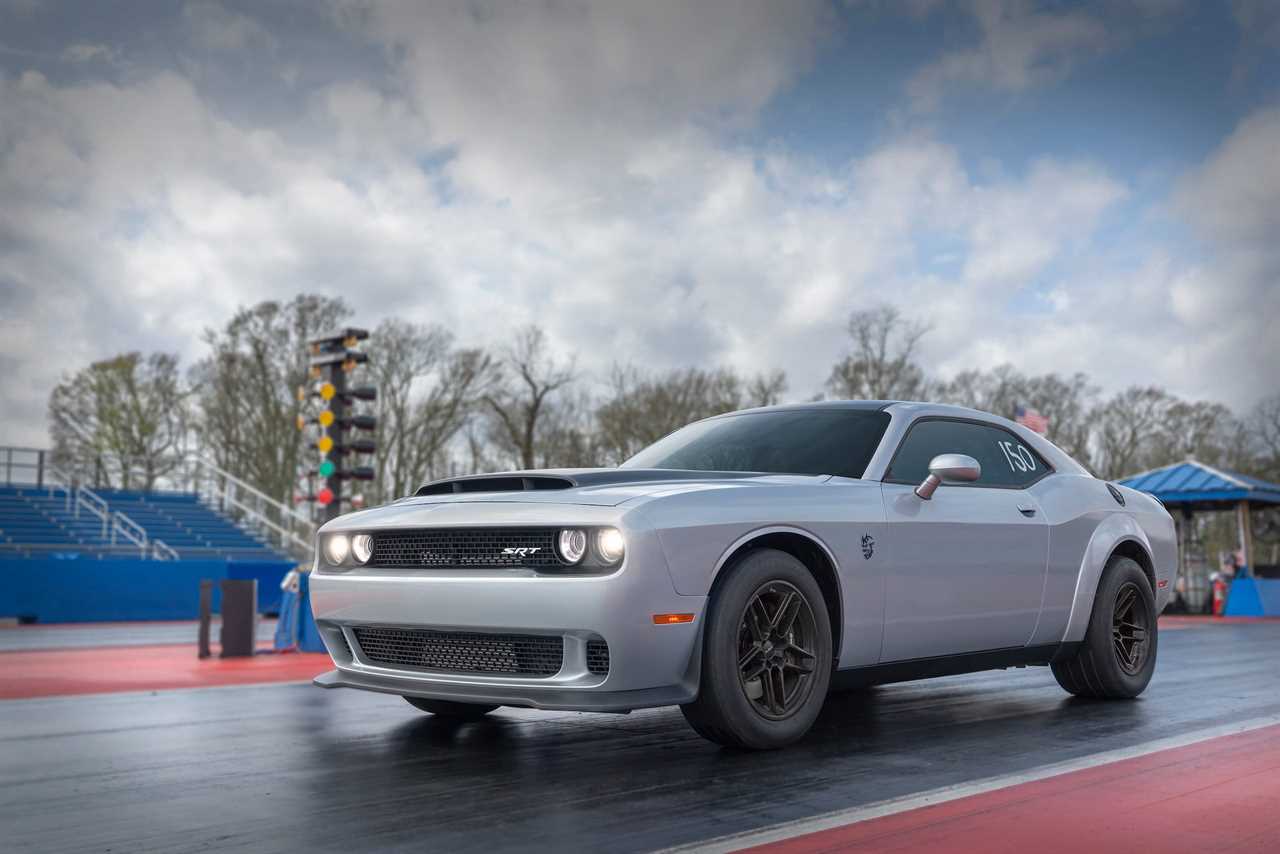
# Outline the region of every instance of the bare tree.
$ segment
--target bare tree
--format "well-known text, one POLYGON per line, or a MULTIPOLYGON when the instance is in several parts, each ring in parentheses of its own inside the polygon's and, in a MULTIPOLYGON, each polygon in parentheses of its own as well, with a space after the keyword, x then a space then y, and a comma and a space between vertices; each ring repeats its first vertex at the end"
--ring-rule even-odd
POLYGON ((788 387, 788 381, 785 371, 779 369, 767 374, 759 374, 751 378, 747 386, 746 395, 746 401, 748 406, 770 406, 779 404, 788 387))
POLYGON ((519 467, 529 470, 537 465, 539 448, 547 437, 546 416, 555 399, 555 394, 575 381, 576 373, 572 362, 557 362, 549 352, 544 332, 538 326, 529 326, 520 331, 514 344, 505 351, 502 364, 503 380, 481 397, 491 416, 491 438, 500 453, 514 460, 519 467))
POLYGON ((912 360, 918 343, 930 328, 927 324, 904 319, 896 307, 881 305, 873 309, 852 312, 847 326, 852 345, 851 351, 833 366, 826 384, 828 391, 837 398, 860 399, 918 399, 926 396, 928 389, 924 371, 912 360))
POLYGON ((285 303, 267 301, 238 311, 222 330, 206 330, 205 338, 212 352, 192 370, 198 385, 198 431, 204 447, 219 466, 281 501, 289 501, 305 458, 307 438, 294 424, 303 407, 295 389, 309 381, 309 354, 305 342, 339 326, 351 314, 343 300, 313 295, 300 295, 285 303))
POLYGON ((1004 365, 990 371, 964 371, 950 381, 937 384, 932 395, 936 400, 969 407, 1012 418, 1018 405, 1034 408, 1049 419, 1048 437, 1079 461, 1088 465, 1090 460, 1090 413, 1094 406, 1098 391, 1081 372, 1065 378, 1053 373, 1037 376, 1024 375, 1010 365, 1004 365))
POLYGON ((1252 448, 1254 459, 1253 467, 1257 475, 1274 481, 1280 481, 1280 394, 1274 394, 1259 402, 1250 415, 1246 423, 1248 441, 1252 448))
POLYGON ((106 486, 151 489, 157 478, 177 467, 189 426, 188 393, 181 379, 176 355, 157 353, 145 357, 134 351, 95 363, 60 382, 51 393, 48 407, 56 461, 71 466, 92 461, 106 486))
POLYGON ((410 493, 423 482, 449 472, 453 461, 448 458, 448 448, 477 410, 478 399, 495 381, 495 364, 490 356, 478 349, 454 349, 452 334, 440 326, 421 326, 393 318, 380 324, 372 333, 367 348, 369 362, 378 390, 375 471, 375 498, 384 501, 410 493))
POLYGON ((1094 426, 1093 443, 1094 449, 1095 473, 1106 479, 1117 479, 1153 467, 1153 456, 1150 451, 1150 437, 1156 433, 1174 399, 1164 390, 1154 387, 1132 387, 1118 393, 1096 408, 1091 415, 1094 426))
MULTIPOLYGON (((663 436, 695 420, 742 408, 744 383, 738 375, 728 369, 708 370, 689 368, 650 376, 633 367, 615 367, 611 379, 611 396, 595 411, 601 446, 607 460, 617 464, 663 436)), ((756 377, 754 391, 768 395, 774 394, 778 377, 756 377)))

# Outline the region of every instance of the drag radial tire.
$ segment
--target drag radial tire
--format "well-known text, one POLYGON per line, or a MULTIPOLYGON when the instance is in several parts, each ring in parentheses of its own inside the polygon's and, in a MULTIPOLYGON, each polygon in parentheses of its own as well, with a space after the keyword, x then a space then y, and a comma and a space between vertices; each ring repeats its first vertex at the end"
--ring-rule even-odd
POLYGON ((408 703, 421 710, 443 718, 447 718, 460 721, 469 721, 478 720, 499 706, 493 705, 475 704, 406 696, 404 698, 408 703))
POLYGON ((1156 663, 1157 631, 1155 603, 1149 580, 1139 565, 1129 558, 1113 556, 1106 566, 1099 583, 1083 644, 1070 657, 1051 663, 1053 674, 1062 688, 1076 696, 1103 699, 1129 699, 1140 695, 1150 680, 1156 663))
POLYGON ((681 707, 688 722, 702 736, 721 745, 743 749, 776 749, 797 741, 810 729, 825 700, 833 664, 830 620, 821 589, 808 569, 796 558, 781 551, 764 549, 750 552, 723 571, 728 573, 712 597, 703 631, 701 682, 697 699, 681 707))

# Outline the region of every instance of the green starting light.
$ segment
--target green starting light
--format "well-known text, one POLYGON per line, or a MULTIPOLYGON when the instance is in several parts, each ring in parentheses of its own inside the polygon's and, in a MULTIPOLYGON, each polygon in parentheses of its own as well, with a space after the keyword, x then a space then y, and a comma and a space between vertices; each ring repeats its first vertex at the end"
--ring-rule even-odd
POLYGON ((328 478, 334 473, 335 467, 334 463, 330 460, 326 459, 319 466, 318 472, 321 477, 328 478))

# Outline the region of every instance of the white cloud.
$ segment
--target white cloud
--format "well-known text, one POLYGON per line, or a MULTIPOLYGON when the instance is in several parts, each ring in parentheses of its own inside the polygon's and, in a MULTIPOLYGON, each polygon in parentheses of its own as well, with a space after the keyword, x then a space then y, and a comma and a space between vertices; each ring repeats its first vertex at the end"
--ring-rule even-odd
POLYGON ((183 6, 183 15, 187 26, 194 37, 195 42, 208 49, 217 51, 236 52, 256 48, 273 48, 277 40, 259 23, 243 13, 228 9, 221 4, 210 0, 197 0, 183 6))
POLYGON ((908 92, 918 109, 930 109, 952 87, 976 87, 1015 93, 1064 77, 1078 62, 1109 49, 1112 39, 1108 29, 1099 18, 1083 10, 1041 11, 1029 0, 975 0, 972 11, 980 30, 979 43, 972 47, 949 51, 933 63, 920 70, 908 83, 908 92))
POLYGON ((0 386, 12 441, 42 444, 46 393, 61 373, 128 348, 178 350, 188 362, 202 354, 200 331, 223 323, 237 305, 313 290, 348 297, 369 326, 389 315, 447 323, 467 343, 498 345, 510 327, 536 320, 587 369, 603 372, 614 359, 656 366, 728 363, 745 370, 786 368, 797 398, 816 392, 841 346, 847 312, 885 299, 936 325, 923 351, 931 369, 945 373, 1010 360, 1031 371, 1088 371, 1106 386, 1156 381, 1177 391, 1247 402, 1259 383, 1232 371, 1233 362, 1275 352, 1248 339, 1269 305, 1247 263, 1274 238, 1272 123, 1265 113, 1246 123, 1186 186, 1187 208, 1219 254, 1193 266, 1153 242, 1117 260, 1097 234, 1107 215, 1134 203, 1128 184, 1093 161, 1040 158, 1018 172, 970 168, 955 148, 929 133, 893 137, 838 166, 823 165, 798 152, 733 141, 815 58, 830 22, 819 9, 748 2, 733 15, 716 6, 553 6, 536 15, 523 5, 346 8, 344 17, 391 56, 399 76, 381 84, 345 82, 311 91, 302 115, 272 126, 230 120, 187 76, 174 72, 133 75, 123 82, 53 82, 33 72, 0 84, 0 386), (1194 325, 1206 313, 1215 318, 1207 334, 1194 325))
POLYGON ((69 46, 62 51, 62 58, 68 61, 76 63, 101 62, 114 62, 118 57, 117 52, 107 45, 79 42, 69 46))

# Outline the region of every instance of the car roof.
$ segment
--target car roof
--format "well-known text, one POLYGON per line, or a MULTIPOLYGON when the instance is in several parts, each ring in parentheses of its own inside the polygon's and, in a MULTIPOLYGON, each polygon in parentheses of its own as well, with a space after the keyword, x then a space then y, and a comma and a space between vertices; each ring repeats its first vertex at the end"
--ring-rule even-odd
POLYGON ((886 400, 822 400, 745 409, 712 417, 725 418, 748 413, 779 411, 810 411, 831 410, 884 411, 903 418, 909 422, 919 417, 938 416, 973 420, 995 425, 1011 431, 1034 448, 1060 471, 1066 470, 1085 475, 1090 475, 1087 469, 1046 438, 1011 420, 989 412, 961 406, 920 401, 886 400))
POLYGON ((757 407, 730 412, 718 417, 747 413, 775 411, 814 410, 900 411, 914 415, 921 414, 933 414, 972 418, 999 423, 1012 423, 1005 419, 988 412, 961 406, 920 401, 890 400, 819 400, 813 401, 757 407))

